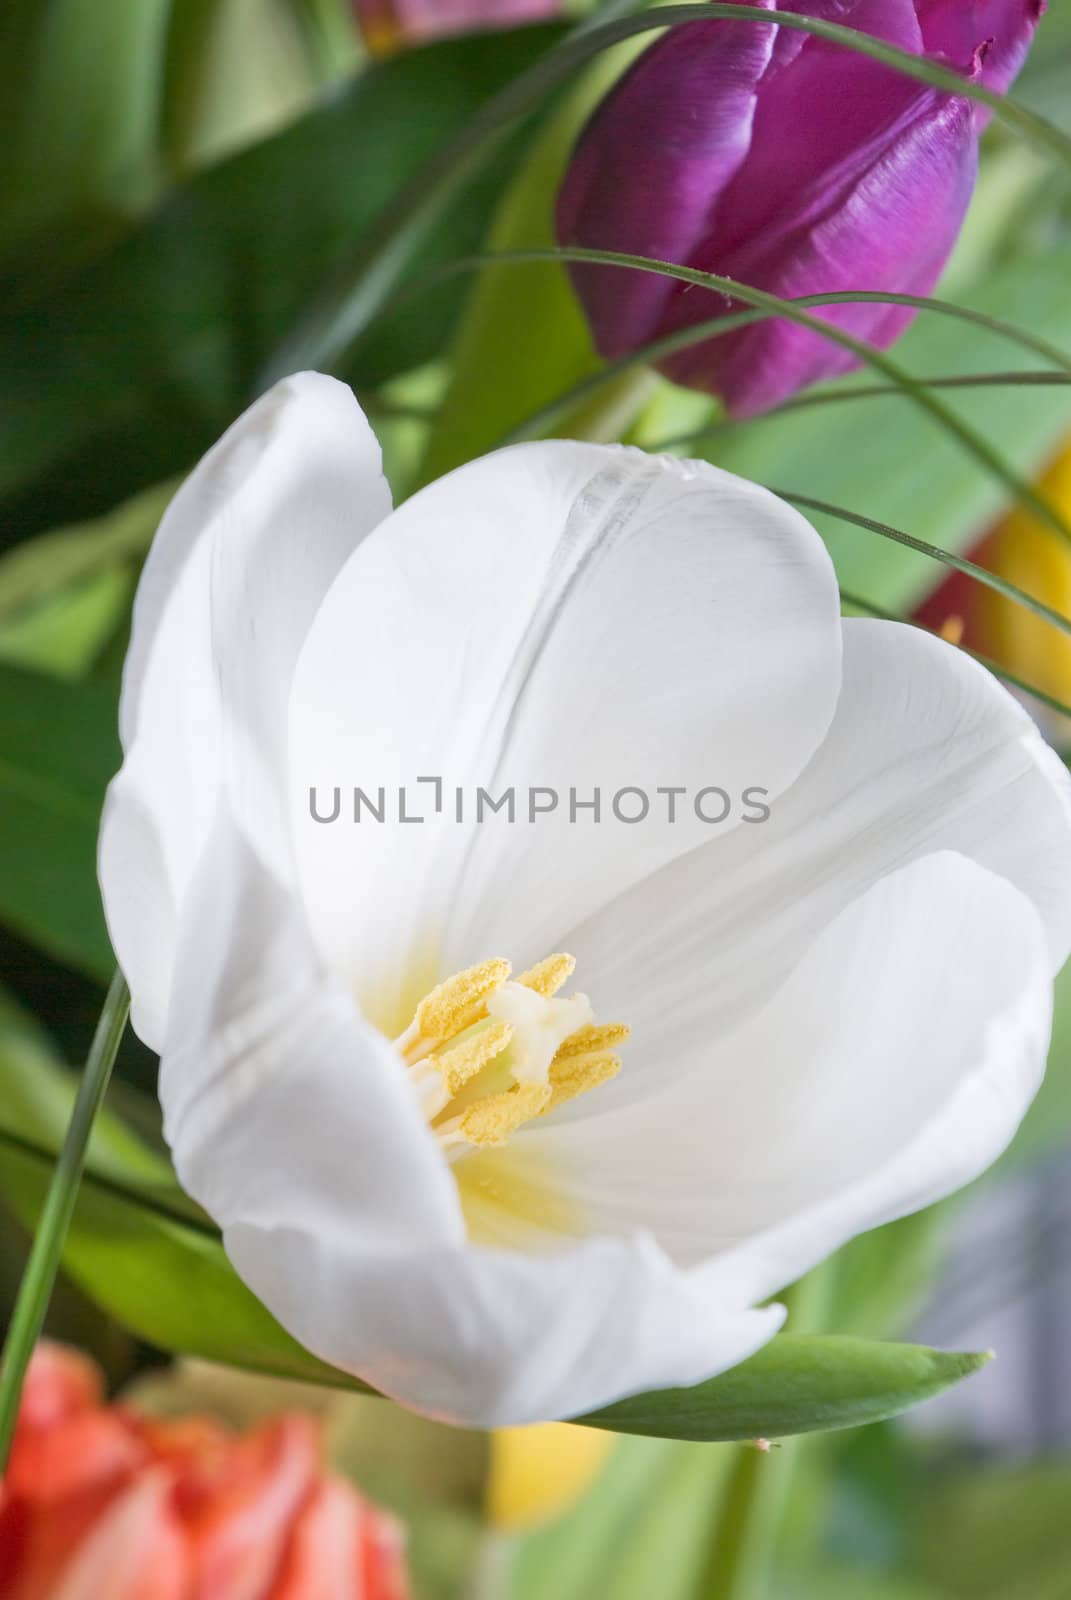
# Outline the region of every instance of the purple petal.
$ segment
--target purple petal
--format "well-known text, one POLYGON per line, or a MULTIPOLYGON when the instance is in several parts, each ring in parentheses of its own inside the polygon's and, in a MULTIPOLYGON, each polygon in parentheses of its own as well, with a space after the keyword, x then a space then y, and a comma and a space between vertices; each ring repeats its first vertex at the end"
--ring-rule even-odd
MULTIPOLYGON (((878 62, 851 53, 842 46, 811 37, 790 63, 764 77, 759 89, 751 146, 746 162, 724 194, 714 226, 708 229, 704 242, 727 254, 749 239, 766 248, 772 227, 781 236, 797 233, 803 225, 824 215, 849 180, 866 169, 934 98, 930 89, 878 62)), ((854 0, 853 5, 836 8, 862 30, 902 46, 921 43, 912 0, 854 0)))
POLYGON ((1040 19, 1046 8, 1046 0, 916 0, 926 54, 941 56, 964 71, 978 61, 981 82, 991 90, 1003 93, 1015 79, 1024 61, 1040 19))
MULTIPOLYGON (((922 53, 922 39, 916 12, 916 0, 800 0, 798 4, 779 4, 778 8, 857 29, 913 54, 922 53)), ((775 46, 771 72, 791 64, 805 45, 809 47, 815 42, 801 31, 791 31, 786 28, 779 31, 775 46)))
MULTIPOLYGON (((825 216, 790 237, 771 237, 764 253, 756 240, 727 256, 708 246, 696 264, 790 299, 807 293, 861 290, 927 294, 932 290, 959 231, 973 187, 978 153, 971 106, 963 100, 931 96, 927 108, 848 184, 825 216)), ((683 353, 665 365, 670 377, 720 394, 733 415, 753 415, 777 405, 808 384, 839 375, 858 364, 849 353, 797 325, 778 320, 761 323, 683 353)), ((833 307, 815 314, 855 336, 881 346, 889 345, 913 318, 911 310, 871 304, 833 307)), ((696 291, 677 298, 666 327, 693 324, 712 314, 710 297, 696 291)))
MULTIPOLYGON (((607 98, 581 137, 559 198, 557 220, 559 242, 644 255, 677 263, 687 262, 710 228, 720 195, 748 155, 758 84, 769 62, 775 30, 754 24, 716 21, 676 27, 646 52, 607 98)), ((600 351, 611 359, 650 339, 675 289, 671 280, 619 269, 578 267, 573 273, 600 351)), ((760 9, 770 9, 774 0, 759 0, 760 9)))

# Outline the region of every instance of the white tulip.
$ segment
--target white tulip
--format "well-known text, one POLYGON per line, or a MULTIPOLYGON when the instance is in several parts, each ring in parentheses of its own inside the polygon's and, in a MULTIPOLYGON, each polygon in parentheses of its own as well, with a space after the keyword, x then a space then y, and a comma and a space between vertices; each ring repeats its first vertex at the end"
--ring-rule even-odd
POLYGON ((855 1234, 931 1202, 977 1175, 1006 1145, 1039 1084, 1049 1035, 1052 979, 1071 943, 1069 777, 1010 696, 965 654, 910 626, 840 618, 835 579, 821 540, 796 511, 713 466, 557 440, 510 448, 457 471, 392 512, 375 439, 348 389, 312 373, 277 385, 232 428, 181 489, 156 536, 137 599, 121 709, 125 763, 107 798, 99 862, 107 915, 142 1039, 160 1052, 165 1129, 182 1182, 218 1222, 234 1267, 286 1328, 317 1355, 424 1413, 486 1427, 573 1415, 642 1389, 691 1384, 740 1362, 775 1333, 783 1311, 762 1302, 855 1234), (471 815, 476 788, 541 792, 537 816, 471 815), (353 820, 352 789, 387 796, 384 821, 353 820), (718 787, 734 804, 724 822, 702 817, 693 797, 718 787), (746 789, 765 791, 768 821, 735 804, 746 789), (600 790, 604 812, 568 808, 600 790), (397 820, 399 787, 420 824, 397 820))

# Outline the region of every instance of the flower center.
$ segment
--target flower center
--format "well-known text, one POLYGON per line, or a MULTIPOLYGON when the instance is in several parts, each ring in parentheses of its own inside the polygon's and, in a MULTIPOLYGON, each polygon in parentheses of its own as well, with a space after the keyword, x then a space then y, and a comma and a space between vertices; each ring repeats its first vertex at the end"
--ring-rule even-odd
POLYGON ((556 953, 511 981, 511 963, 500 958, 485 961, 444 980, 419 1003, 410 1026, 395 1040, 429 1123, 451 1163, 478 1149, 501 1146, 525 1123, 612 1079, 621 1067, 614 1048, 630 1036, 627 1024, 596 1024, 588 997, 579 993, 557 998, 576 966, 573 957, 556 953))

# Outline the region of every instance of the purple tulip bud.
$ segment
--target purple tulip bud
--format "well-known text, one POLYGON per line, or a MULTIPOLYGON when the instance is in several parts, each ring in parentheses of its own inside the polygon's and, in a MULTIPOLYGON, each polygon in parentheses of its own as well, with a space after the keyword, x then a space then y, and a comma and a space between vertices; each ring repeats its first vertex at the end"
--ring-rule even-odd
MULTIPOLYGON (((579 141, 558 200, 559 243, 643 255, 718 274, 783 297, 851 290, 930 294, 955 242, 972 192, 985 108, 917 82, 894 69, 811 35, 776 27, 779 7, 851 26, 914 54, 927 56, 996 91, 1006 89, 1024 60, 1046 0, 785 0, 742 0, 770 14, 771 23, 708 21, 675 27, 645 53, 601 105, 579 141)), ((748 416, 770 409, 806 385, 841 374, 858 364, 848 352, 798 325, 773 319, 706 341, 668 359, 662 369, 676 381, 720 395, 732 415, 748 416)), ((572 273, 601 354, 615 360, 665 334, 741 308, 738 303, 651 273, 577 264, 572 273)), ((869 304, 823 308, 814 314, 879 347, 889 346, 914 316, 909 309, 869 304)))

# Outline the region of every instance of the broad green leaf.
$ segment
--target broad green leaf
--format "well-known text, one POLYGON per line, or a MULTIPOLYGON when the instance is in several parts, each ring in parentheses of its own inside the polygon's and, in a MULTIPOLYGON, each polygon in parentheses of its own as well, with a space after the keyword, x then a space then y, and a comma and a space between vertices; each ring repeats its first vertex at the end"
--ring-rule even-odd
POLYGON ((322 74, 329 79, 349 72, 364 58, 365 49, 356 21, 352 0, 288 0, 289 7, 306 34, 309 49, 322 74))
MULTIPOLYGON (((8 993, 0 987, 0 1125, 4 1133, 49 1148, 59 1149, 74 1102, 75 1080, 58 1055, 48 1035, 8 993)), ((177 1187, 169 1163, 153 1151, 106 1107, 95 1120, 89 1148, 89 1160, 99 1175, 119 1181, 148 1184, 171 1191, 177 1187)))
MULTIPOLYGON (((171 193, 158 210, 116 247, 72 276, 45 304, 8 304, 0 318, 0 494, 20 493, 5 515, 5 541, 98 512, 191 465, 251 397, 256 377, 271 349, 321 280, 330 276, 402 183, 482 102, 561 32, 553 26, 447 41, 368 68, 341 92, 275 136, 210 169, 171 193)), ((458 278, 383 318, 341 374, 367 388, 431 358, 448 338, 465 284, 458 278)), ((497 166, 437 226, 418 257, 421 269, 479 247, 503 173, 497 166)))
MULTIPOLYGON (((158 1346, 295 1377, 329 1378, 333 1375, 293 1343, 233 1273, 213 1225, 183 1213, 196 1211, 178 1189, 168 1162, 145 1145, 107 1109, 97 1119, 64 1259, 65 1270, 87 1294, 130 1330, 158 1346)), ((6 994, 0 991, 0 1194, 25 1226, 32 1229, 47 1189, 53 1163, 46 1146, 58 1147, 73 1103, 75 1079, 58 1061, 47 1037, 6 994)))
POLYGON ((95 871, 97 831, 105 786, 119 764, 116 697, 113 687, 92 682, 73 682, 0 664, 0 919, 62 961, 103 979, 114 967, 103 919, 95 871))
POLYGON ((144 491, 99 518, 50 531, 22 543, 0 556, 0 624, 13 623, 53 594, 139 558, 146 552, 159 522, 180 481, 172 480, 144 491))
POLYGON ((887 1418, 937 1394, 981 1368, 989 1358, 986 1354, 940 1352, 924 1347, 835 1336, 781 1334, 741 1366, 689 1389, 673 1389, 626 1400, 585 1417, 584 1421, 616 1431, 702 1440, 744 1440, 853 1427, 887 1418))
POLYGON ((133 574, 113 567, 64 588, 9 618, 0 614, 0 662, 74 679, 84 675, 95 663, 127 613, 133 587, 133 574))
POLYGON ((167 86, 163 117, 167 157, 174 176, 185 176, 198 167, 270 133, 306 109, 317 85, 315 65, 298 18, 286 0, 173 0, 167 63, 167 86))
POLYGON ((171 0, 34 0, 5 0, 0 19, 0 145, 4 152, 0 185, 0 249, 73 215, 130 214, 149 199, 159 179, 158 129, 166 36, 171 0))
MULTIPOLYGON (((424 484, 494 447, 505 431, 602 366, 563 264, 543 261, 523 269, 492 264, 483 268, 472 286, 451 356, 451 378, 429 441, 419 480, 424 484)), ((574 144, 590 112, 642 46, 634 43, 604 54, 539 134, 535 146, 512 180, 498 210, 487 242, 490 252, 553 246, 555 200, 574 144)), ((622 393, 599 396, 607 428, 577 430, 581 437, 612 437, 627 426, 642 392, 643 376, 629 375, 622 393)))
MULTIPOLYGON (((146 1198, 136 1199, 88 1173, 84 1177, 63 1257, 63 1269, 89 1297, 136 1335, 159 1348, 282 1376, 361 1389, 360 1385, 322 1365, 292 1341, 232 1271, 216 1231, 198 1227, 146 1198)), ((32 1229, 45 1195, 50 1172, 49 1160, 5 1140, 0 1147, 0 1191, 24 1224, 32 1229)))

